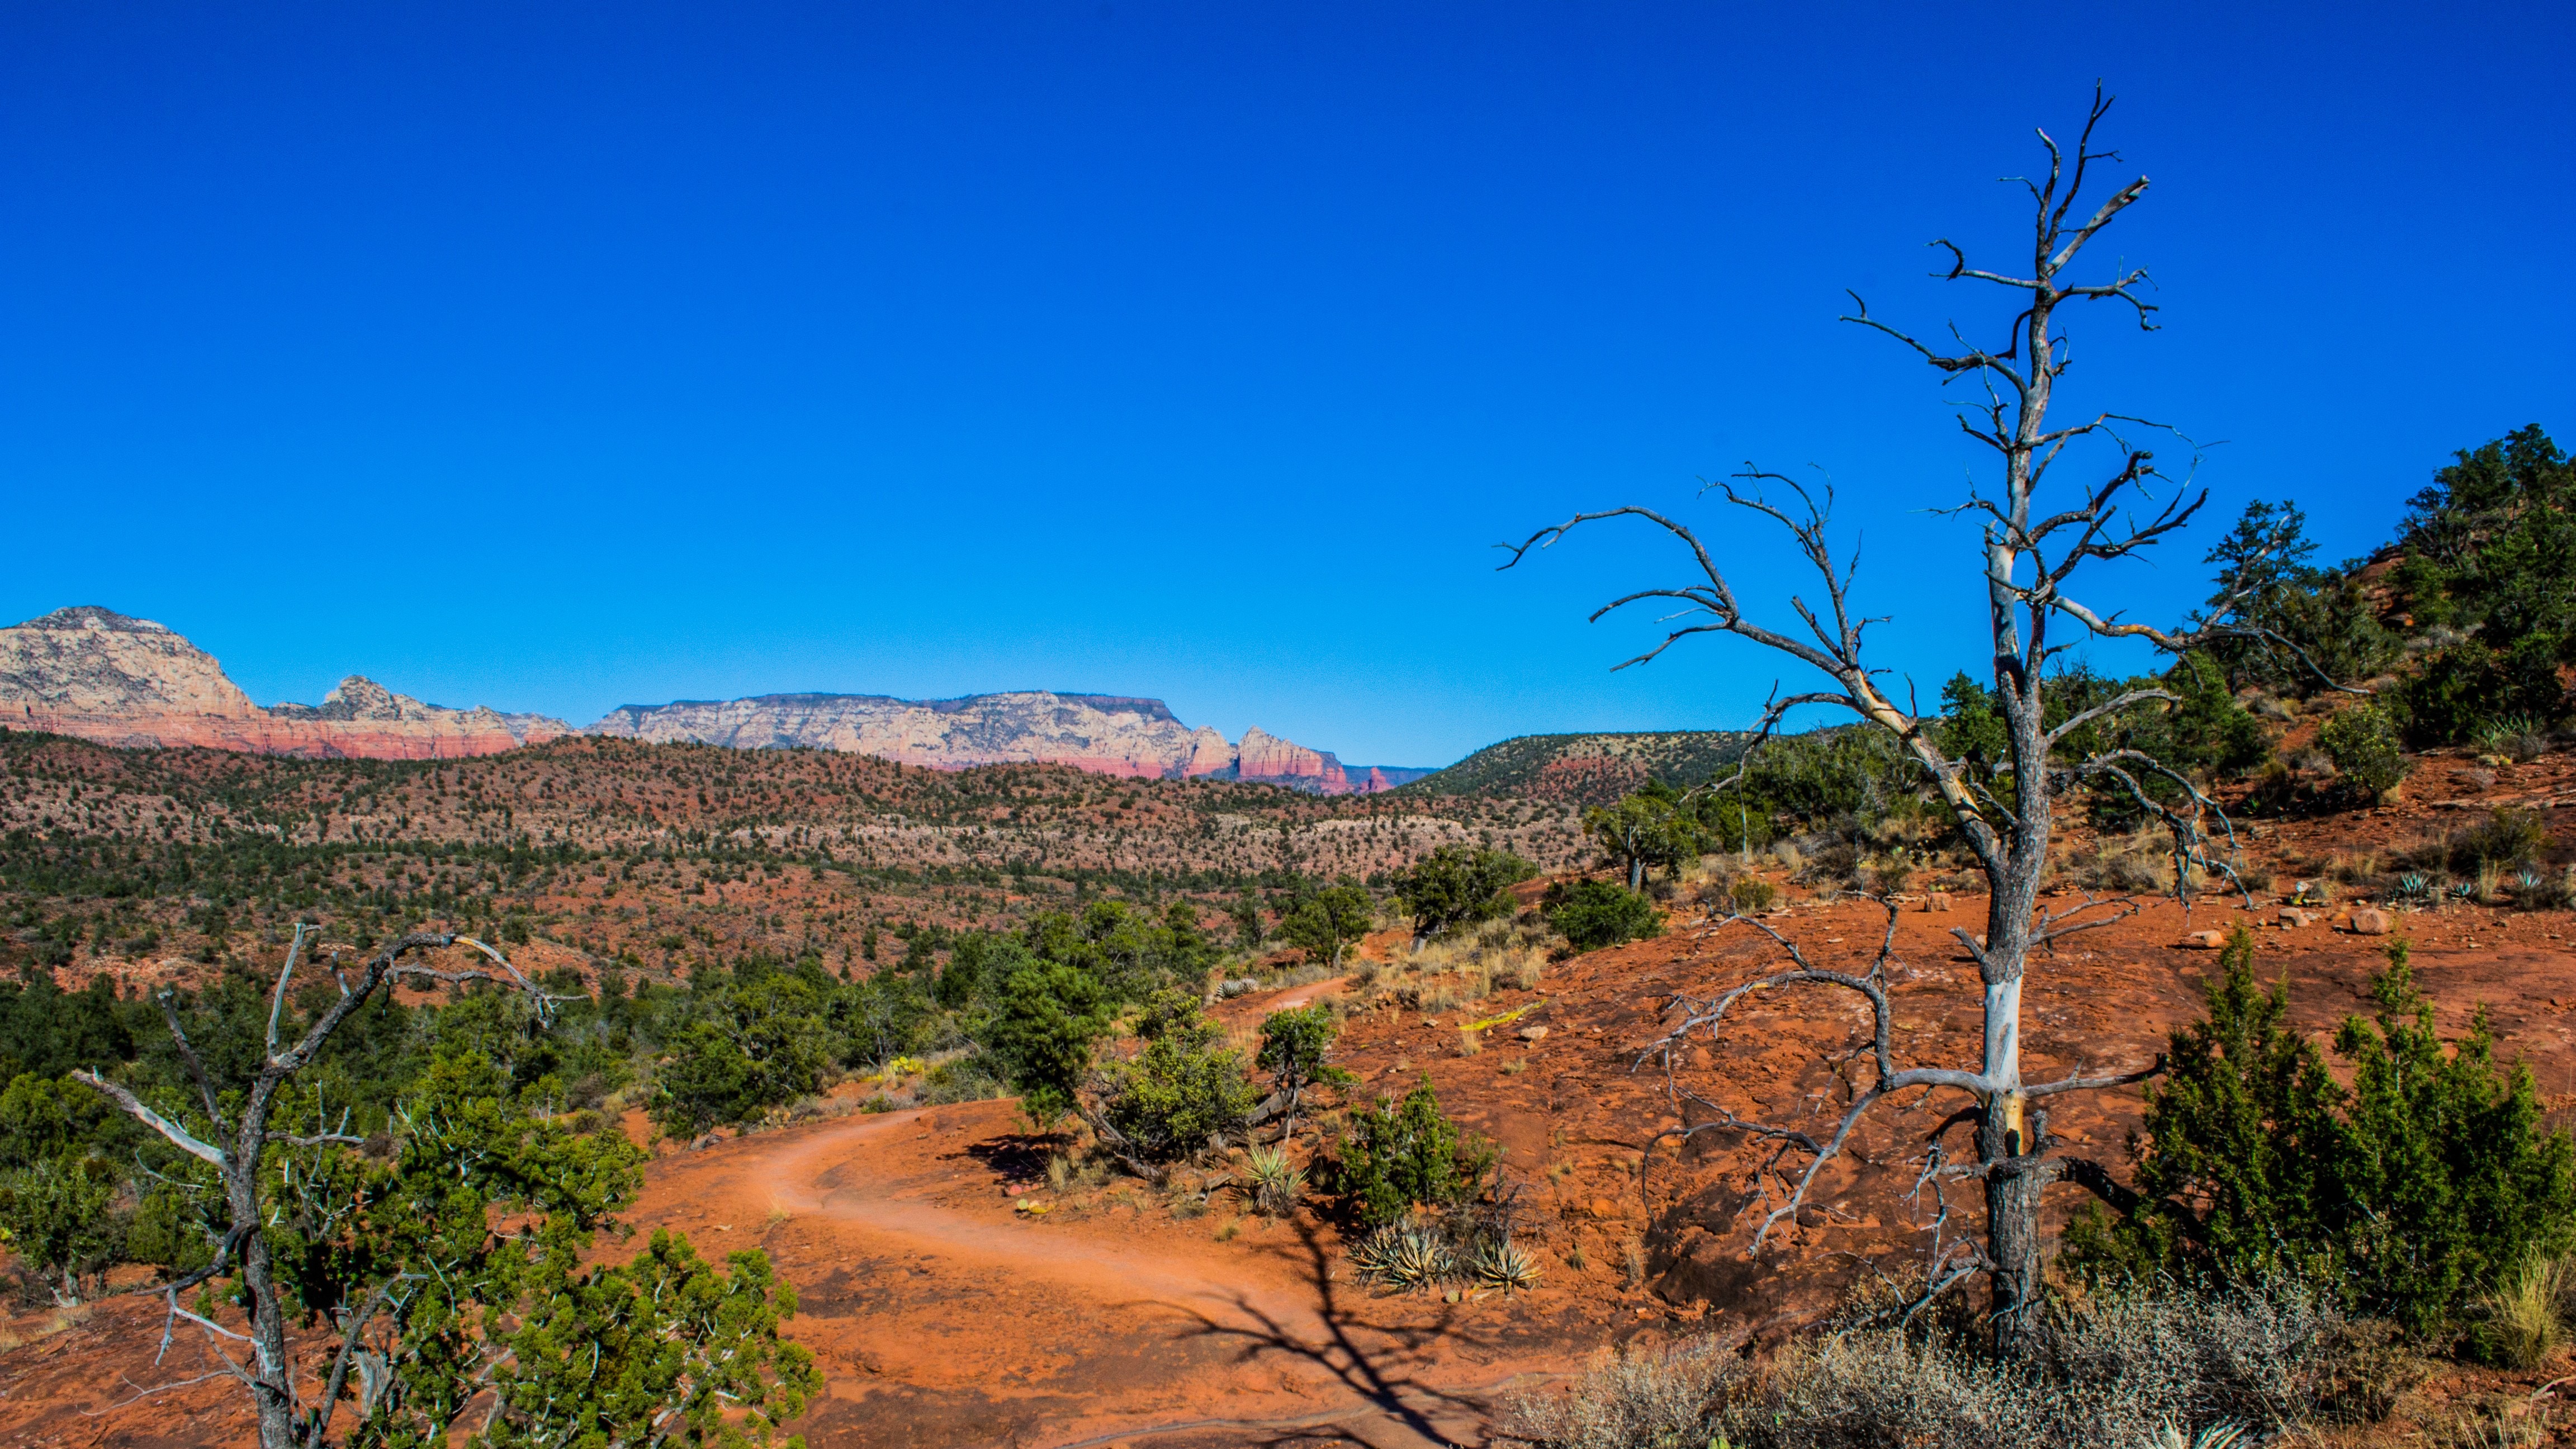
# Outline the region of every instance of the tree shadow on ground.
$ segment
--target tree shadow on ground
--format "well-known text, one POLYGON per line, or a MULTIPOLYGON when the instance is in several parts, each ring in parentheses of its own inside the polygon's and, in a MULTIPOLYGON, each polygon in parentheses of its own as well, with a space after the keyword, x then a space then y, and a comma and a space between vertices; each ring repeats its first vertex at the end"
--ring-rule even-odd
POLYGON ((964 1147, 963 1154, 980 1162, 1007 1184, 1029 1184, 1045 1180, 1049 1156, 1063 1144, 1063 1138, 1053 1134, 1003 1134, 973 1142, 964 1147))
POLYGON ((1332 1437, 1319 1431, 1372 1411, 1402 1424, 1433 1444, 1451 1442, 1432 1417, 1443 1410, 1482 1417, 1487 1405, 1477 1395, 1433 1387, 1417 1377, 1421 1370, 1440 1361, 1441 1349, 1490 1349, 1495 1346, 1462 1330, 1456 1305, 1446 1305, 1428 1325, 1372 1322, 1344 1301, 1351 1286, 1334 1280, 1329 1253, 1311 1222, 1296 1225, 1298 1245, 1264 1251, 1302 1261, 1301 1273, 1313 1287, 1322 1336, 1313 1342, 1241 1294, 1232 1295, 1231 1307, 1246 1323, 1226 1323, 1196 1309, 1180 1309, 1198 1323, 1185 1336, 1238 1344, 1237 1362, 1251 1363, 1271 1354, 1319 1367, 1361 1402, 1351 1411, 1328 1420, 1314 1415, 1292 1421, 1244 1422, 1243 1429, 1271 1428, 1274 1437, 1240 1441, 1277 1448, 1332 1437))

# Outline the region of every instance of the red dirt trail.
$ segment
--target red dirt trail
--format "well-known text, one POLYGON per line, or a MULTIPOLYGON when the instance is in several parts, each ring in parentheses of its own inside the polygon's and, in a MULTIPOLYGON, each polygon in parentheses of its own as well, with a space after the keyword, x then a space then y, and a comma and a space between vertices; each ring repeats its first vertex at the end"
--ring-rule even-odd
POLYGON ((1532 1304, 1376 1297, 1335 1275, 1338 1255, 1324 1230, 1245 1217, 1229 1242, 1214 1238, 1225 1211, 1173 1222, 1154 1207, 1062 1208, 1043 1216, 1012 1211, 1004 1184, 1038 1171, 1007 1104, 984 1103, 830 1123, 711 1148, 659 1171, 637 1218, 681 1227, 712 1251, 764 1221, 760 1239, 800 1288, 796 1337, 813 1347, 832 1386, 803 1426, 816 1444, 895 1445, 1325 1442, 1339 1439, 1387 1448, 1476 1441, 1486 1400, 1518 1379, 1560 1366, 1567 1344, 1532 1321, 1532 1304))

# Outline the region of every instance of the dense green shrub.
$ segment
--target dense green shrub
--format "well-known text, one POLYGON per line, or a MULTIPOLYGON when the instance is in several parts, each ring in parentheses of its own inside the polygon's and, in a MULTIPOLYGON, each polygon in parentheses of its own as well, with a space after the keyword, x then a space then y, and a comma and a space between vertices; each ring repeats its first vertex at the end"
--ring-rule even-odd
POLYGON ((1415 1206, 1442 1207, 1472 1199, 1480 1190, 1498 1155, 1490 1145, 1463 1136, 1458 1125, 1443 1115, 1427 1073, 1399 1102, 1381 1101, 1353 1112, 1340 1148, 1335 1185, 1361 1223, 1372 1226, 1392 1222, 1415 1206))
POLYGON ((2363 799, 2373 799, 2400 785, 2410 769, 2400 751, 2396 728, 2386 712, 2374 703, 2358 703, 2344 706, 2320 726, 2318 738, 2345 784, 2363 799))
POLYGON ((1113 1064, 1105 1070, 1101 1118, 1145 1161, 1168 1162, 1191 1155, 1242 1127, 1256 1100, 1241 1053, 1225 1047, 1225 1032, 1204 1019, 1197 996, 1176 990, 1157 994, 1137 1029, 1145 1044, 1133 1059, 1113 1064))
POLYGON ((1584 880, 1550 887, 1544 913, 1548 921, 1579 952, 1587 952, 1638 939, 1648 939, 1662 934, 1662 916, 1650 898, 1610 882, 1584 880))
POLYGON ((110 1165, 78 1154, 69 1154, 0 1175, 0 1228, 20 1262, 43 1278, 58 1304, 77 1304, 92 1292, 108 1268, 124 1258, 126 1221, 113 1209, 119 1183, 110 1165))
POLYGON ((2549 726, 2567 717, 2558 671, 2560 643, 2535 634, 2496 649, 2478 637, 2425 654, 2416 673, 2398 690, 2397 701, 2404 715, 2403 733, 2418 748, 2469 742, 2487 725, 2505 717, 2521 717, 2549 726))
POLYGON ((2404 558, 2390 580, 2414 626, 2449 628, 2452 641, 2426 655, 2401 692, 2407 738, 2420 745, 2466 742, 2491 720, 2518 715, 2547 726, 2567 717, 2566 701, 2555 671, 2576 659, 2576 482, 2576 464, 2536 424, 2457 455, 2413 501, 2401 536, 2404 558))
POLYGON ((746 1122, 819 1090, 839 1051, 824 1013, 829 983, 817 972, 747 971, 697 991, 689 1017, 665 1041, 667 1056, 657 1075, 651 1115, 666 1133, 691 1137, 714 1126, 746 1122))
POLYGON ((2067 1233, 2069 1265, 2096 1279, 2165 1277, 2236 1284, 2295 1276, 2337 1294, 2348 1307, 2389 1316, 2421 1333, 2449 1323, 2478 1291, 2533 1253, 2561 1253, 2576 1240, 2576 1144, 2546 1129, 2527 1069, 2498 1069, 2482 1011, 2453 1051, 2436 1036, 2434 1007, 2416 989, 2402 939, 2389 948, 2390 969, 2375 978, 2376 1023, 2348 1017, 2334 1047, 2352 1066, 2352 1087, 2339 1085, 2316 1046, 2287 1021, 2287 982, 2264 989, 2254 981, 2252 936, 2238 927, 2208 989, 2208 1017, 2172 1034, 2170 1076, 2147 1089, 2136 1176, 2141 1203, 2118 1220, 2094 1211, 2067 1233))
POLYGON ((1514 902, 1508 888, 1537 874, 1536 866, 1506 851, 1453 845, 1440 846, 1397 877, 1393 894, 1414 920, 1414 939, 1419 944, 1458 926, 1494 919, 1510 914, 1514 902))

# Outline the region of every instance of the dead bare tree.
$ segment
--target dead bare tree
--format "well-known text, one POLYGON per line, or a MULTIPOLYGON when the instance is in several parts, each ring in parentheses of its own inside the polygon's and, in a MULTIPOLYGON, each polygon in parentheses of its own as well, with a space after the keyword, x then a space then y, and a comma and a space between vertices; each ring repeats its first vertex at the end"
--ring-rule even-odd
MULTIPOLYGON (((2186 526, 2207 496, 2162 473, 2138 439, 2169 428, 2106 410, 2064 427, 2048 423, 2054 387, 2071 362, 2058 308, 2073 302, 2126 305, 2142 330, 2156 330, 2144 269, 2121 266, 2100 282, 2072 284, 2066 275, 2090 242, 2149 189, 2139 176, 2070 222, 2094 169, 2119 157, 2093 145, 2111 100, 2098 89, 2071 158, 2044 130, 2046 178, 2023 181, 2034 207, 2028 274, 1979 269, 1946 238, 1947 267, 1933 276, 2000 287, 2013 299, 2002 347, 1978 348, 1953 325, 1950 347, 1935 347, 1876 319, 1856 295, 1849 321, 1896 338, 1950 382, 1973 382, 1981 395, 1962 408, 1959 425, 2001 461, 1997 491, 1973 487, 1958 512, 1981 522, 1979 574, 1988 609, 1994 687, 2008 731, 2010 791, 1998 790, 1942 747, 1934 717, 1898 700, 1863 656, 1867 626, 1850 599, 1857 554, 1839 559, 1827 539, 1833 494, 1752 466, 1709 490, 1785 528, 1824 590, 1820 607, 1792 594, 1798 625, 1778 630, 1749 618, 1710 551, 1688 525, 1634 505, 1578 515, 1507 548, 1506 570, 1586 522, 1636 516, 1664 530, 1689 550, 1699 581, 1638 591, 1604 605, 1592 618, 1644 601, 1676 601, 1665 638, 1621 667, 1649 662, 1686 637, 1729 634, 1813 667, 1831 686, 1771 699, 1756 730, 1756 750, 1793 708, 1830 706, 1894 737, 1938 792, 1990 887, 1985 935, 1954 931, 1977 964, 1982 984, 1982 1059, 1975 1069, 1898 1065, 1883 962, 1864 976, 1817 968, 1786 938, 1755 921, 1788 956, 1787 968, 1708 999, 1679 999, 1683 1022, 1658 1046, 1665 1056, 1693 1031, 1715 1035, 1729 1007, 1748 993, 1796 984, 1835 986, 1868 999, 1876 1021, 1867 1053, 1877 1073, 1828 1137, 1723 1116, 1717 1124, 1808 1159, 1756 1231, 1754 1250, 1805 1206, 1808 1190, 1874 1104, 1907 1088, 1963 1093, 1971 1105, 1948 1125, 1976 1124, 1974 1163, 1944 1163, 1936 1134, 1930 1178, 1981 1180, 1988 1210, 1985 1250, 1973 1266, 1989 1274, 1995 1351, 2015 1354, 2040 1280, 2039 1208, 2044 1187, 2064 1177, 2115 1198, 2125 1195, 2098 1165, 2050 1155, 2043 1101, 2052 1096, 2140 1082, 2159 1068, 2030 1084, 2022 1078, 2024 982, 2032 950, 2133 913, 2136 901, 2091 899, 2051 914, 2039 909, 2056 801, 2073 789, 2111 788, 2169 830, 2184 887, 2195 870, 2233 880, 2230 864, 2209 848, 2213 833, 2232 839, 2222 811, 2188 776, 2134 749, 2113 749, 2069 759, 2061 749, 2076 732, 2130 710, 2182 702, 2164 688, 2138 687, 2049 724, 2041 697, 2048 663, 2073 645, 2051 641, 2051 624, 2067 620, 2074 640, 2138 638, 2175 655, 2215 637, 2279 638, 2236 618, 2236 600, 2223 600, 2192 627, 2164 629, 2093 609, 2070 586, 2080 567, 2132 557, 2186 526), (2109 466, 2052 512, 2038 502, 2045 478, 2084 439, 2109 445, 2109 466)), ((1750 752, 1718 789, 1740 784, 1755 755, 1750 752)))
POLYGON ((158 1000, 178 1053, 198 1091, 212 1141, 156 1110, 125 1086, 92 1069, 72 1073, 178 1148, 213 1167, 224 1199, 227 1225, 208 1264, 157 1288, 167 1305, 164 1350, 179 1321, 195 1324, 226 1371, 248 1391, 257 1410, 261 1449, 293 1449, 322 1444, 352 1368, 369 1370, 360 1347, 369 1321, 403 1289, 402 1274, 386 1281, 366 1302, 343 1309, 343 1337, 316 1402, 305 1404, 287 1338, 287 1315, 265 1231, 270 1223, 261 1167, 270 1146, 363 1145, 359 1137, 327 1130, 304 1136, 279 1130, 272 1119, 280 1093, 375 992, 405 980, 454 984, 501 979, 492 970, 440 970, 407 957, 459 944, 481 953, 538 1002, 541 1014, 563 999, 543 993, 493 948, 471 937, 425 932, 403 935, 369 958, 354 981, 332 963, 339 994, 291 1046, 280 1042, 288 991, 316 929, 298 922, 275 987, 261 1066, 243 1087, 236 1109, 227 1113, 222 1092, 187 1037, 172 990, 160 991, 158 1000), (249 1320, 245 1335, 180 1306, 179 1293, 229 1272, 238 1272, 249 1320), (225 1344, 244 1344, 248 1362, 235 1358, 225 1344))

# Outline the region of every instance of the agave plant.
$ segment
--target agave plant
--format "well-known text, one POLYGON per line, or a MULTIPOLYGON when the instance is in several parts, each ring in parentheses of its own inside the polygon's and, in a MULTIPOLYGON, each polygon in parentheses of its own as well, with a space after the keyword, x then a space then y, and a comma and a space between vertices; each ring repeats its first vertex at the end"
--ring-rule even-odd
POLYGON ((1362 1276, 1397 1290, 1412 1290, 1430 1286, 1453 1273, 1455 1266, 1447 1245, 1436 1230, 1409 1223, 1387 1225, 1370 1234, 1351 1250, 1351 1260, 1362 1276))
POLYGON ((2243 1425, 2222 1423, 2209 1426, 2195 1436, 2186 1434, 2184 1430, 2168 1421, 2153 1442, 2154 1449, 2230 1449, 2245 1441, 2246 1429, 2243 1425))
POLYGON ((2514 715, 2489 721, 2478 730, 2476 740, 2481 750, 2488 753, 2506 754, 2517 741, 2540 734, 2539 725, 2528 716, 2514 715))
POLYGON ((2412 901, 2421 901, 2429 898, 2433 893, 2431 882, 2422 872, 2408 872, 2400 877, 2396 885, 2396 893, 2399 897, 2412 901))
POLYGON ((1487 1242, 1477 1253, 1471 1269, 1479 1285, 1507 1293, 1534 1288, 1539 1281, 1540 1273, 1535 1260, 1525 1251, 1507 1240, 1487 1242))

